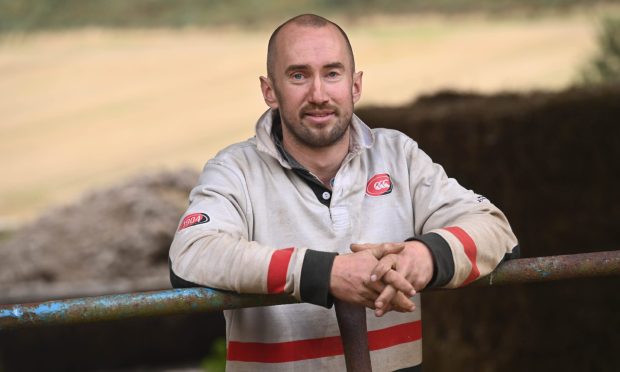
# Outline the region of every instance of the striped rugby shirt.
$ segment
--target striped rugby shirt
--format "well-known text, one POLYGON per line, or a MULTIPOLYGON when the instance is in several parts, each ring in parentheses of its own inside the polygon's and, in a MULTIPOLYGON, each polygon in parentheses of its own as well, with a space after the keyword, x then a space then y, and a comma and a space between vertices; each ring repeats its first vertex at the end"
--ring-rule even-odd
MULTIPOLYGON (((435 273, 429 285, 453 288, 463 286, 492 271, 503 258, 515 249, 517 242, 504 215, 488 200, 461 186, 419 149, 416 142, 400 132, 387 129, 370 129, 356 115, 352 117, 350 149, 333 181, 332 190, 312 181, 312 176, 283 150, 275 133, 274 112, 270 109, 257 121, 255 137, 224 149, 206 164, 198 184, 190 193, 190 206, 182 217, 170 250, 171 278, 175 286, 199 285, 242 293, 274 294, 287 293, 303 303, 225 311, 227 342, 227 371, 341 371, 345 369, 343 351, 331 296, 328 291, 331 268, 335 255, 350 253, 349 244, 393 242, 415 239, 425 242, 434 257, 435 273)), ((380 318, 367 309, 368 338, 373 371, 391 371, 420 365, 422 361, 422 340, 420 294, 413 296, 417 309, 412 313, 389 313, 380 318)))

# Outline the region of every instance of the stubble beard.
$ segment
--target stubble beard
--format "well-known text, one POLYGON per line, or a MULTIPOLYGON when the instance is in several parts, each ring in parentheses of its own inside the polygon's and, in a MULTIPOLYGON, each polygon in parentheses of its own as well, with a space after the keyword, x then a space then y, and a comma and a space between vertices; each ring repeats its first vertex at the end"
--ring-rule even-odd
POLYGON ((291 124, 291 120, 283 113, 280 113, 282 120, 282 124, 294 138, 295 142, 311 148, 323 148, 331 146, 340 141, 345 134, 351 122, 351 116, 339 118, 336 111, 336 123, 330 128, 314 129, 302 124, 303 117, 296 118, 296 124, 291 124))
POLYGON ((341 110, 333 106, 311 107, 306 106, 300 110, 296 117, 291 118, 287 113, 280 111, 282 125, 286 128, 286 131, 294 137, 294 141, 307 147, 317 149, 331 146, 340 141, 347 132, 351 122, 352 114, 341 116, 341 110), (333 110, 336 121, 330 128, 313 128, 303 123, 304 113, 310 109, 326 109, 333 110))

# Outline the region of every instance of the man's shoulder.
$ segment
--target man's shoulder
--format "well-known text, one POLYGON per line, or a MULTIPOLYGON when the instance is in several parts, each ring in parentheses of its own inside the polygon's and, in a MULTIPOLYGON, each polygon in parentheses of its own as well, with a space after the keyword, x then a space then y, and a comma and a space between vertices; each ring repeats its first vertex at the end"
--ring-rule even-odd
POLYGON ((259 156, 256 147, 256 141, 254 137, 247 140, 229 145, 221 150, 213 157, 207 161, 204 168, 205 170, 210 167, 218 167, 222 166, 226 168, 232 169, 247 168, 259 156))
POLYGON ((403 145, 407 144, 412 145, 416 145, 416 141, 402 132, 394 129, 384 128, 373 128, 372 130, 375 142, 378 144, 382 144, 403 145))
POLYGON ((218 152, 212 160, 224 162, 233 160, 241 157, 243 158, 255 153, 257 153, 256 144, 256 137, 252 137, 244 141, 239 142, 229 145, 218 152))

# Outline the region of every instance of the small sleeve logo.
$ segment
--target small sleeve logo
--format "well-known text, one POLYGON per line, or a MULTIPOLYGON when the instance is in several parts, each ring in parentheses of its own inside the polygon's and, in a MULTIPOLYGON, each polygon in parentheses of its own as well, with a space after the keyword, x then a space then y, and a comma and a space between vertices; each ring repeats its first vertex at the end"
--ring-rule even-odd
POLYGON ((210 221, 210 220, 209 216, 205 213, 194 213, 188 215, 184 218, 183 219, 178 229, 178 231, 180 231, 186 228, 197 225, 206 223, 210 221))
POLYGON ((367 184, 366 189, 366 193, 370 196, 376 196, 385 195, 391 193, 393 189, 393 186, 391 178, 388 173, 378 174, 371 177, 367 184))

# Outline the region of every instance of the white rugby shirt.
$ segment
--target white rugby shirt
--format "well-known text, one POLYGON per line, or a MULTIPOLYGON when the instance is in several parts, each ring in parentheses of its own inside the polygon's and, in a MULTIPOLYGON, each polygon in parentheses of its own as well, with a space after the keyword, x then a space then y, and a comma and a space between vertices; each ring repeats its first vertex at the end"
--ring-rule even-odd
MULTIPOLYGON (((334 255, 350 253, 350 243, 400 242, 413 237, 429 245, 435 261, 435 275, 430 285, 453 288, 465 285, 491 272, 506 254, 511 253, 517 242, 503 213, 484 197, 462 187, 427 156, 412 139, 395 130, 368 128, 355 114, 352 120, 350 150, 334 179, 332 190, 317 193, 278 149, 272 133, 272 111, 268 110, 257 122, 255 137, 224 149, 206 164, 196 187, 191 191, 189 208, 182 217, 170 250, 171 276, 185 282, 241 293, 288 293, 303 303, 225 311, 227 342, 227 371, 343 371, 345 365, 338 327, 328 287, 334 255)), ((368 336, 373 371, 389 371, 418 365, 422 362, 420 297, 417 293, 413 299, 418 309, 412 313, 391 312, 379 318, 367 309, 368 336)))

